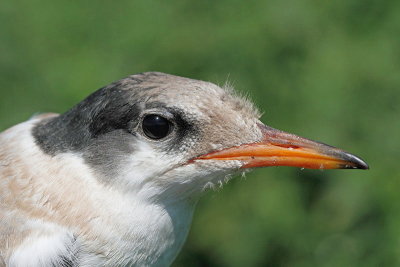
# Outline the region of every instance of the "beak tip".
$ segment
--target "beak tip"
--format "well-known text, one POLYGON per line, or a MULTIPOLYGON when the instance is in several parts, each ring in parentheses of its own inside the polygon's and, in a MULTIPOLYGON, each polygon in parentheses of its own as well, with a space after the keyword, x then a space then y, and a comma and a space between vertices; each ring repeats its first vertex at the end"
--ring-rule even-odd
POLYGON ((364 160, 360 159, 360 158, 348 153, 346 153, 346 161, 350 163, 348 164, 343 164, 342 168, 345 169, 357 169, 368 170, 369 168, 369 166, 364 160))
POLYGON ((363 166, 362 164, 360 169, 367 170, 369 170, 369 165, 367 163, 363 162, 363 166))

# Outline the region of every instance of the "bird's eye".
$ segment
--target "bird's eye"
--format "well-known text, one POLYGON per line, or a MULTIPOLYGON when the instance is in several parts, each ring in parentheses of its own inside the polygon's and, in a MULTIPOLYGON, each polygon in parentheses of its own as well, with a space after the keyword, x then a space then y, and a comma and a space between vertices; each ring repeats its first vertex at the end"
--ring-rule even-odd
POLYGON ((165 137, 171 132, 172 126, 171 122, 167 119, 159 115, 151 114, 150 115, 146 115, 143 119, 142 124, 142 129, 146 136, 152 139, 160 139, 165 137))

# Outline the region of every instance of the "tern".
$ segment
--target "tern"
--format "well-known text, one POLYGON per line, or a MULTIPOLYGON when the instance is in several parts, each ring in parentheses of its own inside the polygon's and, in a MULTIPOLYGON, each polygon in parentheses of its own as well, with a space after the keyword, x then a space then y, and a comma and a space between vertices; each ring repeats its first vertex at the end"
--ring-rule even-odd
POLYGON ((180 250, 187 236, 196 204, 204 190, 229 180, 233 175, 255 167, 286 166, 315 169, 368 169, 368 165, 361 159, 340 149, 284 132, 267 126, 260 121, 260 114, 251 102, 228 88, 222 88, 212 83, 156 72, 146 72, 124 78, 98 90, 63 114, 44 114, 36 116, 5 131, 0 134, 0 265, 16 267, 27 266, 169 266, 180 250))

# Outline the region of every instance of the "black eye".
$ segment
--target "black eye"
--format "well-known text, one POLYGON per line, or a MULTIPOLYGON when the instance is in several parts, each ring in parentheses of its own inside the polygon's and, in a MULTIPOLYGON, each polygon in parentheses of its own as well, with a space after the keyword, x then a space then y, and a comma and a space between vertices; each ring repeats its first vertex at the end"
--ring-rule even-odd
POLYGON ((147 137, 148 137, 152 139, 160 139, 166 137, 171 131, 172 125, 170 121, 165 118, 158 115, 152 114, 151 115, 147 115, 143 118, 142 127, 143 130, 147 137))

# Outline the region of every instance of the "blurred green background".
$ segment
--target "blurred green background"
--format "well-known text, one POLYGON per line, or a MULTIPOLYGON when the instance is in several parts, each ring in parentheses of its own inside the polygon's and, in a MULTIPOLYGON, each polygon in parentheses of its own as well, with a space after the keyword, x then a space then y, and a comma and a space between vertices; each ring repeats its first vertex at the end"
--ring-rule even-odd
POLYGON ((400 266, 400 114, 400 2, 392 0, 350 0, 328 1, 294 0, 242 1, 194 1, 172 0, 112 1, 6 0, 0 2, 0 130, 29 118, 33 113, 45 111, 63 112, 96 89, 130 74, 154 70, 224 84, 227 79, 240 91, 248 93, 264 113, 262 120, 271 126, 340 147, 364 158, 370 165, 370 171, 337 170, 333 171, 300 170, 286 167, 258 169, 244 179, 238 178, 219 191, 207 193, 199 204, 188 240, 173 266, 400 266))

